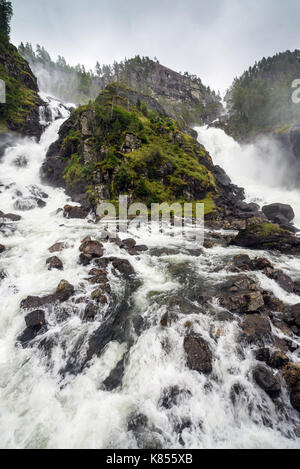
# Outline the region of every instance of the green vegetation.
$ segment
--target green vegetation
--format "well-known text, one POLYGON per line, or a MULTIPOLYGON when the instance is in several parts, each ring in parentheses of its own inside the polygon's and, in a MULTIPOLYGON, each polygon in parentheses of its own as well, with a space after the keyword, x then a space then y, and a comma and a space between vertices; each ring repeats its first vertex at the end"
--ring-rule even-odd
POLYGON ((3 43, 8 43, 9 41, 10 29, 10 23, 12 16, 13 11, 12 9, 12 5, 10 1, 2 0, 0 0, 0 42, 3 43))
POLYGON ((279 233, 290 233, 282 228, 277 224, 269 223, 270 222, 266 222, 258 225, 256 224, 249 227, 249 231, 255 232, 259 233, 262 237, 267 237, 273 234, 279 233))
POLYGON ((211 163, 208 153, 191 137, 181 132, 176 122, 170 118, 149 110, 141 98, 135 106, 129 98, 131 90, 117 82, 108 86, 92 104, 78 108, 72 114, 66 131, 61 140, 61 152, 67 163, 64 175, 66 182, 71 185, 82 179, 90 185, 89 191, 90 199, 97 203, 97 188, 104 184, 107 191, 107 200, 117 202, 119 194, 128 194, 131 200, 145 202, 149 207, 151 203, 199 201, 204 202, 206 214, 217 210, 214 201, 217 191, 213 175, 209 170, 211 163), (87 121, 92 135, 81 134, 83 120, 87 121), (92 163, 89 158, 90 154, 97 155, 92 163), (88 143, 89 151, 87 155, 84 143, 88 143))
MULTIPOLYGON (((194 75, 176 73, 161 66, 157 59, 152 60, 148 57, 140 57, 139 55, 112 65, 101 65, 98 61, 94 70, 87 70, 84 66, 79 64, 75 67, 68 65, 64 57, 59 56, 56 61, 52 60, 48 52, 38 44, 34 51, 31 43, 20 43, 19 52, 29 63, 33 71, 39 79, 41 88, 66 102, 72 102, 86 105, 90 100, 94 100, 100 92, 109 84, 117 81, 140 92, 155 97, 169 113, 186 124, 192 125, 214 120, 219 114, 222 107, 220 103, 220 96, 202 83, 201 79, 194 75), (176 95, 172 100, 168 93, 174 93, 174 81, 180 84, 180 89, 186 91, 181 95, 176 95), (165 80, 161 80, 161 72, 166 74, 165 80), (169 80, 173 81, 169 89, 169 80), (195 89, 198 96, 194 96, 195 89)), ((141 111, 146 112, 145 106, 141 111)))
POLYGON ((6 104, 0 104, 0 132, 4 132, 8 129, 16 130, 23 132, 27 124, 28 117, 40 103, 40 98, 38 97, 36 80, 26 62, 20 55, 15 47, 9 43, 10 23, 12 15, 12 9, 11 2, 0 0, 0 78, 5 82, 6 88, 6 104))
POLYGON ((230 117, 229 124, 229 130, 234 136, 242 138, 249 137, 261 132, 277 131, 282 132, 289 129, 293 123, 299 121, 300 115, 300 105, 292 103, 292 94, 295 90, 292 88, 292 84, 295 79, 299 77, 300 69, 300 50, 295 50, 294 52, 288 51, 281 53, 269 58, 264 58, 253 66, 240 77, 235 79, 233 84, 226 97, 230 117))

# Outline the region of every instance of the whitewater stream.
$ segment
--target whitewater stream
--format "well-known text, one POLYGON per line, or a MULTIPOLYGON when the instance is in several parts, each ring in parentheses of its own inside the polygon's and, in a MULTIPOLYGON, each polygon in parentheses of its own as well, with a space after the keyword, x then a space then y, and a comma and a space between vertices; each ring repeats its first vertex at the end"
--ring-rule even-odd
MULTIPOLYGON (((234 247, 203 249, 203 254, 195 257, 187 244, 158 232, 152 238, 146 230, 130 233, 133 237, 150 248, 171 248, 175 252, 154 257, 149 251, 133 257, 113 243, 104 243, 105 255, 128 259, 137 273, 139 284, 134 293, 134 305, 131 313, 132 321, 141 321, 141 327, 132 329, 132 341, 121 343, 111 340, 100 357, 96 357, 78 374, 61 373, 70 355, 84 351, 88 339, 104 320, 100 313, 93 322, 84 322, 79 307, 63 321, 57 322, 54 314, 46 318, 51 325, 48 334, 59 338, 50 359, 38 345, 24 349, 15 342, 26 326, 19 302, 30 295, 41 296, 53 293, 61 280, 65 279, 73 285, 78 298, 88 293, 84 284, 89 268, 78 264, 79 246, 85 236, 99 239, 99 227, 90 220, 65 219, 60 208, 71 202, 63 190, 45 186, 40 179, 40 169, 50 144, 56 140, 59 128, 69 114, 65 107, 48 98, 52 121, 45 131, 39 143, 29 138, 17 140, 0 161, 0 211, 21 215, 21 221, 10 223, 0 231, 0 243, 7 248, 0 258, 0 268, 7 275, 0 283, 0 448, 272 448, 300 448, 300 439, 295 436, 295 429, 300 427, 299 413, 290 406, 287 388, 283 387, 284 413, 279 413, 274 402, 255 384, 251 372, 256 363, 250 346, 242 350, 238 340, 240 330, 238 320, 222 321, 212 314, 188 312, 179 316, 169 327, 162 327, 160 321, 170 302, 175 297, 188 295, 190 289, 222 283, 230 274, 225 267, 234 255, 245 252, 252 258, 262 254, 295 279, 299 279, 300 259, 245 250, 234 247), (193 329, 207 341, 213 353, 213 373, 209 376, 192 371, 186 365, 183 343, 188 321, 193 323, 193 329), (102 384, 125 354, 127 359, 121 387, 109 392, 102 384), (58 254, 64 265, 64 271, 48 270, 45 262, 50 256, 48 248, 57 242, 67 242, 67 248, 58 254), (128 425, 131 415, 143 414, 147 419, 147 426, 138 435, 128 425), (166 390, 175 386, 183 390, 174 405, 162 405, 166 390), (33 194, 43 198, 46 206, 35 206, 33 194), (20 210, 19 199, 24 203, 30 210, 20 210), (233 397, 233 389, 244 389, 233 397)), ((245 186, 248 200, 291 203, 296 210, 296 224, 300 225, 299 192, 280 188, 280 182, 256 177, 249 153, 219 130, 200 128, 199 140, 210 151, 215 163, 221 165, 238 185, 245 186)), ((264 289, 272 291, 287 304, 298 304, 299 297, 285 292, 273 281, 258 273, 256 279, 264 289)), ((116 295, 122 295, 123 285, 111 277, 111 286, 116 295)), ((291 361, 300 363, 299 349, 295 353, 287 352, 291 361)), ((216 302, 213 307, 216 314, 222 310, 216 302)), ((273 331, 283 338, 283 332, 273 331)))

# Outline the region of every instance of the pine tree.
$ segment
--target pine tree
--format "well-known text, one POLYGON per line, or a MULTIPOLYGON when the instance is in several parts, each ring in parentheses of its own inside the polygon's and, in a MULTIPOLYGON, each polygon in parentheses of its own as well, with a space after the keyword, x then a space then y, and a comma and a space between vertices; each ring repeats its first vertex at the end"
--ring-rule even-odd
POLYGON ((2 0, 0 0, 0 41, 7 42, 9 41, 10 31, 10 23, 12 16, 13 12, 12 5, 10 1, 2 0))

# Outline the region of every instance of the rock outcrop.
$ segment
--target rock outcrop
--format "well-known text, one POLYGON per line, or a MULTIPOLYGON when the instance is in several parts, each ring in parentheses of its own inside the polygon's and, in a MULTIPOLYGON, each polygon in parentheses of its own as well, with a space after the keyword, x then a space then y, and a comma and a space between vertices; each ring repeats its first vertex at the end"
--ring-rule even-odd
POLYGON ((1 105, 0 110, 1 128, 2 132, 9 130, 17 132, 27 136, 33 136, 39 138, 44 128, 40 125, 39 106, 45 105, 37 93, 39 91, 36 78, 33 74, 28 64, 19 54, 16 48, 11 44, 1 41, 0 48, 0 79, 4 81, 6 86, 6 103, 1 105))

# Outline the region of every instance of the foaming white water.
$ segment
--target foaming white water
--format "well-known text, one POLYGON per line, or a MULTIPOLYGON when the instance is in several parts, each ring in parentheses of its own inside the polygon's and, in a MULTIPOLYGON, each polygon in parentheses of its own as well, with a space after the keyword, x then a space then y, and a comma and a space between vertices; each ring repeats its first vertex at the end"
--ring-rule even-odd
MULTIPOLYGON (((169 307, 168 303, 171 298, 184 296, 193 285, 199 288, 224 281, 230 275, 225 266, 234 255, 245 251, 235 247, 204 250, 200 258, 188 254, 186 243, 157 232, 150 238, 146 229, 131 232, 136 239, 152 248, 174 248, 174 253, 154 257, 149 251, 136 258, 112 243, 105 243, 105 255, 129 259, 137 273, 140 285, 134 296, 134 316, 146 322, 140 333, 135 332, 132 347, 126 342, 110 341, 100 358, 94 358, 89 367, 76 376, 61 376, 60 371, 79 340, 84 343, 102 323, 102 317, 97 317, 94 323, 83 323, 82 314, 75 312, 61 324, 55 322, 55 312, 46 317, 52 328, 49 334, 57 335, 65 346, 53 348, 50 364, 40 348, 24 349, 16 346, 16 339, 25 327, 23 314, 20 310, 20 301, 30 295, 42 295, 52 293, 62 277, 73 284, 79 297, 83 294, 82 285, 90 268, 78 264, 80 240, 86 236, 99 237, 99 228, 85 220, 67 220, 56 210, 69 202, 63 190, 44 186, 40 180, 39 171, 49 145, 56 139, 58 130, 68 113, 62 116, 56 112, 57 102, 49 100, 53 121, 43 134, 40 144, 30 139, 19 140, 14 147, 8 149, 0 165, 2 187, 0 197, 0 211, 20 214, 22 219, 15 227, 15 231, 0 233, 0 242, 8 248, 1 256, 1 269, 6 270, 7 276, 0 284, 1 309, 0 318, 0 448, 134 448, 138 447, 194 448, 299 448, 300 444, 294 434, 294 427, 300 425, 298 414, 289 406, 287 395, 285 401, 287 418, 280 417, 272 400, 254 384, 251 372, 256 363, 250 348, 242 350, 238 340, 239 328, 238 319, 228 322, 217 321, 212 314, 178 314, 178 319, 167 328, 160 327, 160 319, 169 307), (194 330, 206 339, 214 355, 212 376, 206 376, 190 370, 186 367, 183 345, 187 321, 193 321, 194 330), (46 206, 23 212, 15 208, 16 200, 33 195, 30 191, 33 185, 47 193, 46 206), (112 392, 103 389, 103 382, 126 353, 128 353, 122 387, 112 392), (64 264, 64 272, 48 271, 45 264, 49 254, 48 248, 58 241, 67 242, 67 249, 58 254, 64 264), (128 421, 133 412, 145 414, 148 419, 148 430, 139 437, 128 431, 128 421), (170 408, 163 407, 161 401, 166 389, 176 385, 185 391, 180 399, 170 408), (23 155, 28 165, 21 167, 15 166, 15 160, 23 155), (233 393, 234 388, 240 390, 238 394, 233 393)), ((271 261, 295 274, 300 268, 299 261, 284 256, 280 258, 266 254, 271 261)), ((293 305, 298 300, 280 291, 286 301, 293 305)), ((116 293, 122 294, 122 285, 116 283, 113 287, 116 293)), ((215 313, 222 310, 215 303, 215 313)), ((267 281, 264 277, 258 279, 261 283, 267 281)), ((263 285, 272 290, 275 285, 263 285)), ((295 354, 293 361, 300 361, 295 354)))
POLYGON ((205 146, 212 156, 214 163, 222 167, 231 178, 233 183, 239 185, 245 189, 247 201, 256 203, 261 206, 272 203, 283 203, 291 205, 295 212, 295 225, 300 227, 300 190, 294 188, 295 177, 282 151, 276 143, 270 138, 263 138, 252 144, 241 145, 228 135, 221 129, 202 127, 197 127, 198 137, 199 142, 205 146))

